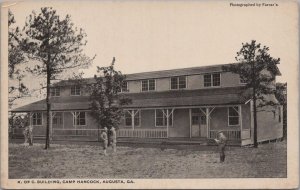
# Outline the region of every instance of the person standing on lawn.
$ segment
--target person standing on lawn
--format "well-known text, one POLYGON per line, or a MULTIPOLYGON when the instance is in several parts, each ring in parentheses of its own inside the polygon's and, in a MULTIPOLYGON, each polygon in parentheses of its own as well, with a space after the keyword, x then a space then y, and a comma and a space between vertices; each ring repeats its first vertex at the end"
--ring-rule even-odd
POLYGON ((108 129, 105 127, 104 126, 103 132, 101 134, 101 138, 103 141, 103 145, 104 155, 107 156, 107 152, 106 152, 108 144, 108 133, 107 135, 108 129))
POLYGON ((114 152, 116 152, 117 137, 116 131, 114 127, 113 127, 110 129, 111 133, 110 137, 111 139, 112 147, 114 152))
POLYGON ((33 126, 29 124, 29 122, 27 118, 21 117, 23 121, 22 120, 22 124, 21 124, 24 129, 23 133, 24 137, 24 141, 25 139, 24 143, 25 145, 28 141, 29 145, 29 146, 33 146, 33 126))
POLYGON ((226 137, 222 131, 219 131, 218 134, 218 139, 214 139, 215 141, 218 145, 219 150, 220 154, 220 161, 221 163, 225 161, 225 148, 227 140, 227 138, 226 137))

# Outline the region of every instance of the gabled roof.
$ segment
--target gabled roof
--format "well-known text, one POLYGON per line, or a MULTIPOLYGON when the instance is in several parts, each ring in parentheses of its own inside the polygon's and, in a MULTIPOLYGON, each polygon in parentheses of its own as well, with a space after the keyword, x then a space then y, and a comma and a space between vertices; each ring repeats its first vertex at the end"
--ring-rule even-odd
MULTIPOLYGON (((158 92, 132 93, 124 93, 124 97, 132 99, 132 104, 125 106, 125 108, 148 108, 171 107, 198 106, 224 105, 239 104, 244 104, 249 98, 247 91, 242 87, 230 87, 226 88, 213 88, 209 89, 187 90, 179 90, 158 92)), ((66 97, 54 97, 50 99, 52 111, 79 110, 86 110, 90 109, 90 100, 89 96, 68 96, 66 97)), ((12 112, 18 112, 41 111, 46 111, 46 103, 45 99, 40 101, 36 102, 12 110, 12 112)))

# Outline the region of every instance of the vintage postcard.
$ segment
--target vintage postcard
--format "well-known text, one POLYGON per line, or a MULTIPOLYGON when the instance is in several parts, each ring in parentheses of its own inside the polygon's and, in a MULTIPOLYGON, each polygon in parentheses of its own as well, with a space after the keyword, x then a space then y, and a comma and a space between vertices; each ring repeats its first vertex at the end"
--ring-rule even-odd
POLYGON ((299 71, 298 6, 297 1, 287 0, 245 1, 163 0, 145 1, 125 0, 98 0, 29 1, 9 1, 1 3, 1 188, 8 189, 240 189, 286 189, 297 188, 299 183, 299 134, 299 71))

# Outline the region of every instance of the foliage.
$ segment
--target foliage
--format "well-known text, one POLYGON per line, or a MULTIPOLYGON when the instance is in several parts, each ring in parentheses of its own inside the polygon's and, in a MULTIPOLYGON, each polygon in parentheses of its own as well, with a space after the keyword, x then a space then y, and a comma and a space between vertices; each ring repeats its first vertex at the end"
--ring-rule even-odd
POLYGON ((13 13, 9 10, 8 13, 8 28, 9 26, 8 33, 8 74, 9 78, 11 81, 15 80, 17 82, 10 82, 9 85, 8 89, 9 97, 9 106, 11 107, 13 103, 15 100, 23 97, 28 94, 28 89, 25 85, 22 80, 25 76, 21 73, 20 69, 16 69, 16 66, 26 61, 25 57, 22 51, 19 43, 22 36, 18 27, 14 27, 15 21, 13 13))
POLYGON ((97 83, 90 85, 91 99, 91 105, 92 115, 97 121, 99 125, 98 127, 101 128, 107 127, 109 129, 113 127, 117 128, 123 115, 123 111, 122 106, 130 104, 131 100, 125 97, 119 93, 121 91, 122 85, 125 79, 125 75, 124 75, 119 71, 115 71, 114 66, 115 58, 113 58, 111 65, 107 67, 98 67, 97 69, 98 77, 96 74, 94 77, 97 83))
POLYGON ((280 58, 276 59, 270 56, 269 52, 269 47, 263 46, 262 48, 260 43, 257 44, 255 40, 252 40, 251 43, 245 43, 247 44, 242 43, 242 47, 235 58, 238 63, 232 64, 227 66, 223 66, 223 70, 235 73, 240 75, 240 79, 245 83, 245 87, 249 89, 255 89, 255 94, 251 94, 257 99, 259 103, 256 107, 263 107, 269 105, 277 105, 277 102, 272 99, 268 99, 268 95, 272 95, 276 92, 275 81, 275 77, 280 74, 277 66, 280 62, 280 58))
POLYGON ((276 83, 276 90, 275 95, 277 99, 280 103, 282 105, 286 105, 287 103, 287 83, 276 83))
POLYGON ((283 105, 283 136, 286 140, 287 136, 287 83, 276 83, 276 90, 275 95, 280 104, 283 105))
POLYGON ((51 81, 55 80, 59 80, 66 77, 66 73, 71 71, 75 68, 77 72, 81 68, 85 68, 90 65, 94 58, 90 58, 83 53, 83 48, 81 48, 87 44, 85 37, 87 36, 83 29, 77 29, 71 21, 70 14, 61 19, 60 17, 52 7, 42 7, 40 13, 32 12, 27 19, 23 31, 26 35, 26 37, 22 39, 21 43, 22 49, 26 54, 30 60, 35 61, 36 64, 32 67, 27 67, 27 71, 35 75, 42 76, 46 76, 46 83, 47 95, 46 95, 47 111, 46 150, 49 146, 49 141, 50 109, 50 89, 51 81))
POLYGON ((267 106, 271 106, 278 105, 278 101, 274 97, 276 91, 275 80, 276 76, 280 74, 279 70, 277 66, 280 62, 280 58, 276 59, 272 57, 268 52, 270 47, 263 46, 262 48, 260 43, 257 44, 255 40, 253 40, 249 43, 242 44, 242 48, 237 53, 236 59, 238 63, 232 64, 228 66, 223 66, 223 70, 229 72, 239 74, 242 82, 245 83, 245 87, 250 90, 251 98, 253 102, 254 130, 253 129, 254 137, 254 147, 258 147, 257 138, 257 115, 258 109, 267 106))
POLYGON ((36 60, 44 64, 41 65, 36 65, 32 68, 27 69, 34 74, 41 75, 47 74, 51 76, 49 80, 55 80, 62 73, 67 70, 75 68, 86 68, 94 60, 83 54, 82 46, 86 46, 87 42, 84 38, 87 36, 83 29, 77 29, 71 21, 70 15, 66 15, 66 17, 62 19, 60 17, 51 7, 44 7, 39 14, 33 12, 28 18, 23 29, 27 36, 27 37, 22 40, 23 49, 32 60, 36 60))

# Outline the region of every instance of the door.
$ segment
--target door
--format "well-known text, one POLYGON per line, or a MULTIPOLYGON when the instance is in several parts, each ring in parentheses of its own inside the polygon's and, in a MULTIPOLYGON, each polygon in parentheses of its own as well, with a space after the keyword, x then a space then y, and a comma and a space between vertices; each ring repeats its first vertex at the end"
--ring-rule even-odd
POLYGON ((193 115, 192 118, 192 124, 191 128, 192 132, 191 135, 192 133, 192 137, 200 137, 200 117, 196 115, 193 115))
POLYGON ((200 137, 207 137, 207 131, 206 116, 204 115, 200 115, 200 137))
POLYGON ((192 133, 192 137, 207 137, 207 132, 206 117, 203 115, 192 115, 192 127, 191 125, 192 133))

